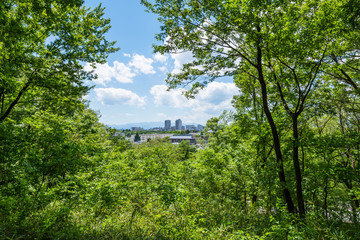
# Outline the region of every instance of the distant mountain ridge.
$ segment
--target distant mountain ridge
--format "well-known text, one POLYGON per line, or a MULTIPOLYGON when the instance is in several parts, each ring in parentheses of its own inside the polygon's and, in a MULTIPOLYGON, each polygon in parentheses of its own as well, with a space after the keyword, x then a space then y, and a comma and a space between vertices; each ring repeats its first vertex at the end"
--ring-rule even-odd
POLYGON ((141 123, 137 123, 119 124, 107 124, 107 126, 120 130, 125 129, 131 129, 131 127, 142 127, 144 129, 148 129, 158 127, 164 127, 164 122, 139 122, 141 123))

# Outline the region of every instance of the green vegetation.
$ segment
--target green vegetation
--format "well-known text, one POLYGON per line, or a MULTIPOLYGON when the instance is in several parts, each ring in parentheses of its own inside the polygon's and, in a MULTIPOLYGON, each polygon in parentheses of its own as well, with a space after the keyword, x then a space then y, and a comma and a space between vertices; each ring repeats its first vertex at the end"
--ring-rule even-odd
POLYGON ((135 142, 139 142, 141 139, 139 134, 138 131, 135 135, 134 140, 135 142))
POLYGON ((87 108, 83 98, 89 89, 84 82, 93 78, 92 74, 84 71, 81 64, 85 62, 103 62, 107 55, 115 51, 114 44, 106 41, 104 35, 110 26, 108 19, 103 19, 101 6, 92 10, 82 7, 82 1, 35 0, 25 1, 5 1, 0 7, 0 22, 1 26, 0 47, 2 54, 0 76, 0 239, 360 239, 360 167, 359 34, 359 14, 357 1, 241 1, 157 0, 155 5, 142 1, 150 10, 160 15, 163 27, 158 39, 171 38, 163 45, 155 48, 162 53, 183 50, 193 51, 195 61, 185 66, 182 72, 167 78, 170 88, 192 83, 188 96, 222 74, 232 75, 241 92, 232 102, 236 110, 209 120, 204 132, 209 133, 209 143, 205 149, 198 149, 185 143, 173 145, 167 140, 150 140, 145 143, 133 145, 128 141, 114 136, 114 130, 99 123, 97 114, 87 108))

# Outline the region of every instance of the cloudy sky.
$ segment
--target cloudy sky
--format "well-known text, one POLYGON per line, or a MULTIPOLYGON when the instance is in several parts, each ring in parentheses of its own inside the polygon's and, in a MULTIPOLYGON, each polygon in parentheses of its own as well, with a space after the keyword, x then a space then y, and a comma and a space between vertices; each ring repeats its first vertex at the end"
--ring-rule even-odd
MULTIPOLYGON (((140 0, 86 0, 85 4, 93 8, 101 2, 105 9, 105 17, 110 18, 112 27, 107 34, 107 38, 112 41, 117 41, 117 47, 122 48, 117 53, 110 55, 105 64, 97 66, 96 71, 98 77, 93 83, 95 87, 86 98, 90 101, 90 108, 100 112, 101 116, 100 121, 108 125, 144 122, 162 122, 167 119, 174 121, 180 117, 185 124, 195 123, 205 124, 208 119, 232 108, 231 103, 232 96, 238 93, 238 90, 230 79, 223 78, 211 83, 197 95, 195 99, 187 100, 182 94, 182 89, 167 91, 165 80, 167 73, 178 72, 183 64, 190 61, 192 57, 189 53, 165 55, 153 53, 152 44, 162 44, 155 41, 155 34, 160 32, 160 24, 157 20, 157 15, 145 12, 145 8, 140 4, 140 0)), ((85 69, 92 70, 91 66, 86 64, 85 69)))

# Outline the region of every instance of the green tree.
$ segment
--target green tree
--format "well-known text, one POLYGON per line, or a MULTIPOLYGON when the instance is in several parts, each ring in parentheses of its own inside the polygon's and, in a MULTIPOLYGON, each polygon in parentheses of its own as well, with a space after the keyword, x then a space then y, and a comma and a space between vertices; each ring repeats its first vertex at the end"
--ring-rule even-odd
POLYGON ((178 146, 178 153, 181 160, 187 160, 189 159, 191 154, 197 151, 193 145, 192 147, 188 141, 181 141, 178 146))
POLYGON ((110 27, 110 20, 103 18, 103 9, 101 5, 91 10, 83 5, 83 0, 70 0, 66 1, 52 0, 48 1, 40 0, 20 1, 6 0, 1 3, 0 10, 0 49, 2 53, 0 59, 1 68, 0 73, 0 123, 8 118, 15 109, 25 109, 32 113, 39 110, 51 109, 63 114, 73 112, 82 101, 81 97, 85 95, 90 88, 84 81, 91 80, 94 76, 83 69, 83 63, 99 63, 104 62, 108 54, 118 50, 114 46, 115 42, 110 42, 106 40, 104 35, 110 27))
POLYGON ((264 65, 269 57, 268 47, 265 40, 268 36, 268 27, 273 25, 271 18, 276 14, 277 4, 255 1, 245 1, 235 0, 226 2, 218 1, 168 1, 158 0, 156 4, 151 4, 147 1, 142 1, 151 11, 161 16, 160 20, 163 24, 162 31, 156 39, 165 41, 164 46, 156 46, 155 50, 162 53, 168 52, 175 53, 185 50, 191 52, 196 60, 183 66, 181 73, 175 74, 170 74, 166 80, 170 88, 174 88, 180 85, 191 85, 191 89, 185 94, 190 98, 209 82, 220 76, 245 74, 247 78, 254 78, 259 84, 261 91, 261 100, 265 114, 271 129, 278 168, 278 175, 284 198, 289 212, 294 213, 294 204, 286 180, 278 128, 275 123, 268 97, 269 91, 264 65))
POLYGON ((337 1, 333 4, 337 7, 330 10, 333 17, 333 22, 336 23, 336 27, 333 31, 328 33, 328 34, 336 39, 332 44, 332 46, 329 50, 330 53, 327 60, 327 69, 323 72, 328 76, 328 81, 336 81, 338 84, 348 86, 359 94, 359 89, 360 81, 359 83, 360 69, 360 61, 358 57, 360 37, 360 21, 359 14, 360 10, 359 6, 360 2, 357 0, 350 0, 346 1, 337 1))
MULTIPOLYGON (((88 81, 95 77, 92 72, 85 71, 83 64, 88 63, 103 63, 109 54, 117 50, 114 46, 115 42, 110 42, 105 39, 105 34, 110 27, 110 20, 103 18, 104 10, 101 5, 93 9, 85 7, 82 0, 49 0, 31 0, 27 1, 13 0, 5 0, 0 3, 0 84, 0 188, 1 202, 0 225, 2 237, 15 236, 22 227, 25 238, 57 238, 43 235, 45 230, 38 226, 39 232, 27 235, 29 223, 33 223, 30 216, 43 211, 54 199, 65 198, 69 193, 64 185, 74 185, 75 175, 92 168, 98 164, 98 158, 109 145, 106 129, 98 122, 98 115, 87 108, 83 97, 91 88, 88 81)), ((53 227, 51 218, 58 218, 51 213, 47 220, 53 227)), ((58 216, 65 218, 65 211, 58 216)))
POLYGON ((139 142, 141 139, 139 133, 137 132, 134 138, 135 143, 136 142, 139 142))
MULTIPOLYGON (((164 41, 163 45, 155 46, 155 51, 162 53, 170 53, 174 54, 186 51, 191 52, 194 60, 184 65, 180 73, 170 74, 166 80, 170 88, 175 88, 179 86, 190 86, 190 90, 186 92, 186 97, 192 97, 208 83, 221 76, 232 75, 240 87, 244 85, 240 82, 253 82, 255 100, 260 102, 261 111, 265 116, 271 133, 280 183, 280 187, 289 212, 294 213, 295 209, 292 196, 286 176, 285 162, 290 158, 293 162, 292 173, 295 177, 297 209, 301 216, 305 216, 305 206, 303 194, 302 177, 299 156, 299 149, 301 141, 299 131, 305 110, 311 106, 313 93, 321 88, 324 82, 323 75, 324 65, 330 63, 335 66, 337 61, 330 57, 332 52, 337 52, 339 45, 338 27, 346 25, 339 23, 340 8, 343 4, 339 1, 280 1, 245 1, 241 0, 221 1, 198 1, 156 0, 156 5, 145 0, 141 2, 152 12, 158 14, 163 25, 161 33, 157 35, 157 40, 164 41), (292 137, 283 134, 287 128, 286 124, 291 124, 292 137), (287 145, 289 139, 292 143, 291 151, 287 145)), ((355 43, 354 38, 347 44, 355 43)), ((350 52, 354 53, 355 48, 351 48, 350 52)))

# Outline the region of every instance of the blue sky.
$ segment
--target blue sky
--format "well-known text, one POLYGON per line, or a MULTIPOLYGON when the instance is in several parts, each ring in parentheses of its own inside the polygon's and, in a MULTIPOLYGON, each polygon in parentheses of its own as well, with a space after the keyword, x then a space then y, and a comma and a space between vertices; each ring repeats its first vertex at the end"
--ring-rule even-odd
MULTIPOLYGON (((167 55, 154 54, 152 46, 154 43, 161 44, 155 40, 155 34, 160 32, 160 24, 157 20, 157 16, 145 11, 145 7, 140 4, 140 0, 106 0, 100 1, 86 0, 84 5, 92 7, 96 6, 101 2, 105 9, 105 17, 110 18, 112 27, 107 34, 107 40, 117 41, 116 46, 121 48, 118 52, 109 56, 106 64, 98 65, 95 71, 99 77, 93 82, 95 86, 86 98, 90 101, 90 108, 100 112, 100 121, 108 125, 144 122, 162 122, 168 118, 173 122, 179 118, 186 124, 194 123, 205 124, 209 118, 220 115, 223 111, 232 109, 231 104, 232 96, 239 92, 230 79, 220 79, 210 84, 197 95, 195 99, 187 100, 182 94, 182 89, 167 91, 165 80, 167 73, 179 71, 183 63, 191 61, 191 54, 187 53, 167 55)), ((86 64, 85 69, 91 70, 90 64, 86 64)))

